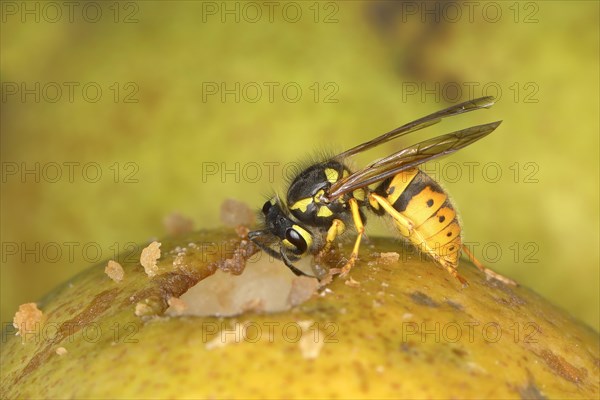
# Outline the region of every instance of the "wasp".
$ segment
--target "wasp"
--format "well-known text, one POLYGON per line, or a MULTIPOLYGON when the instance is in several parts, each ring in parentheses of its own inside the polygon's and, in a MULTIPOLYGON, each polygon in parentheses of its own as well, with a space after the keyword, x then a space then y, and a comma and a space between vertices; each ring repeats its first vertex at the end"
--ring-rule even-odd
POLYGON ((365 211, 391 217, 401 236, 432 259, 465 286, 467 282, 457 271, 461 250, 486 274, 508 283, 512 281, 483 266, 462 243, 461 229, 456 210, 444 189, 428 175, 417 167, 421 164, 455 152, 487 136, 500 125, 500 121, 470 127, 420 142, 373 162, 361 169, 353 171, 347 166, 347 160, 357 154, 392 140, 438 123, 444 118, 491 107, 495 101, 493 97, 483 97, 446 108, 411 122, 323 161, 317 162, 303 170, 290 182, 285 201, 275 195, 263 204, 264 229, 249 232, 248 237, 265 252, 282 261, 295 275, 306 275, 293 264, 308 253, 316 256, 328 251, 337 238, 353 227, 356 233, 353 250, 344 266, 335 270, 343 276, 347 275, 357 260, 366 222, 365 211))

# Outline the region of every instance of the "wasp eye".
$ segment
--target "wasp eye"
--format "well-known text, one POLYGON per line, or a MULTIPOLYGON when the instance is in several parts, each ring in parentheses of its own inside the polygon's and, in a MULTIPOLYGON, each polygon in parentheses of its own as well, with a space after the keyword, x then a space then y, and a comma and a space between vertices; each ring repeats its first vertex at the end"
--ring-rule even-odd
POLYGON ((272 207, 272 205, 270 201, 266 201, 262 208, 263 215, 264 214, 266 215, 271 207, 272 207))
POLYGON ((288 241, 292 244, 300 251, 303 253, 307 250, 307 244, 305 240, 297 231, 292 228, 288 228, 285 232, 285 236, 288 241))

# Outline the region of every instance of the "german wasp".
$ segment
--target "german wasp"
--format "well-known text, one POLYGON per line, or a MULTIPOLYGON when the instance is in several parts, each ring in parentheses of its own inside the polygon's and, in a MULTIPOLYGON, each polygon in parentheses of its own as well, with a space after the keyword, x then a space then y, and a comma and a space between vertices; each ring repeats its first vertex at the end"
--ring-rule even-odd
POLYGON ((350 157, 386 142, 438 123, 444 118, 490 107, 494 104, 494 97, 484 97, 449 107, 401 126, 389 132, 306 168, 290 182, 285 201, 276 195, 263 204, 264 228, 248 233, 249 238, 266 253, 280 260, 297 275, 306 275, 293 264, 303 256, 310 254, 317 256, 329 250, 336 238, 353 227, 357 234, 352 252, 343 267, 336 271, 346 276, 357 260, 366 220, 365 211, 390 217, 401 235, 466 286, 466 280, 456 272, 462 249, 478 268, 488 275, 509 283, 514 283, 480 264, 461 241, 461 229, 456 210, 443 188, 417 166, 423 163, 453 153, 488 135, 498 127, 501 121, 470 127, 420 142, 374 162, 354 172, 347 167, 347 161, 350 157))

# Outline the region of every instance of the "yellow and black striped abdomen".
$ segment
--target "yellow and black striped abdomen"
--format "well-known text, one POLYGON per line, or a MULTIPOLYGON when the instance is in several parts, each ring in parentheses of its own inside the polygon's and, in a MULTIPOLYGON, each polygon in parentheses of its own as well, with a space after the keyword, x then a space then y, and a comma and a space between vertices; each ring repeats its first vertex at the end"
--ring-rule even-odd
POLYGON ((394 218, 395 223, 402 235, 406 237, 418 248, 432 257, 442 265, 448 267, 456 268, 460 254, 461 244, 461 228, 457 218, 456 212, 447 195, 440 185, 425 173, 417 168, 402 172, 389 179, 385 180, 375 191, 379 195, 386 197, 395 210, 412 223, 412 231, 406 222, 394 218))

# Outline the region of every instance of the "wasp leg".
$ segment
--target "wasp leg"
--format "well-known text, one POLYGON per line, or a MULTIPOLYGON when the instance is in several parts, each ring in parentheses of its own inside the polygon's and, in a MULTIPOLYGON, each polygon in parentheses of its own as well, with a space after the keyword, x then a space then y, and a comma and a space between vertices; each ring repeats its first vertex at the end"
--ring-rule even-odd
POLYGON ((327 232, 326 242, 323 248, 320 252, 320 254, 324 254, 329 251, 331 247, 333 242, 337 236, 343 233, 345 229, 345 225, 342 221, 338 219, 334 219, 332 223, 327 232))
POLYGON ((346 264, 342 267, 340 275, 343 277, 347 275, 353 266, 355 262, 358 257, 358 253, 361 241, 363 235, 365 230, 364 225, 360 216, 359 207, 356 199, 352 198, 348 200, 352 214, 354 224, 357 231, 357 237, 355 242, 354 247, 349 259, 346 264))
POLYGON ((426 245, 426 239, 415 229, 414 224, 411 220, 397 211, 387 199, 372 192, 369 197, 374 200, 400 225, 408 232, 407 237, 414 237, 418 243, 421 243, 424 247, 424 251, 428 254, 450 274, 460 282, 464 286, 468 286, 467 280, 460 275, 458 273, 455 267, 441 258, 433 249, 426 245))
POLYGON ((297 276, 305 276, 309 277, 314 278, 314 276, 307 274, 296 267, 294 266, 287 256, 281 249, 280 254, 281 258, 285 265, 297 276))
POLYGON ((471 253, 467 246, 463 244, 462 248, 465 253, 471 262, 481 271, 486 275, 487 279, 495 279, 500 281, 508 285, 514 286, 518 286, 517 282, 498 273, 488 268, 481 264, 479 260, 471 253))
POLYGON ((317 266, 321 266, 323 261, 328 259, 333 243, 337 237, 342 234, 345 230, 345 225, 343 221, 338 219, 334 219, 330 227, 328 228, 325 243, 321 250, 315 255, 314 259, 314 263, 313 270, 319 278, 320 281, 325 275, 331 275, 339 273, 341 270, 338 268, 327 268, 324 270, 320 270, 324 273, 320 274, 316 268, 321 268, 317 266))

